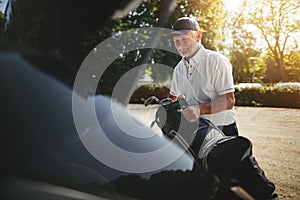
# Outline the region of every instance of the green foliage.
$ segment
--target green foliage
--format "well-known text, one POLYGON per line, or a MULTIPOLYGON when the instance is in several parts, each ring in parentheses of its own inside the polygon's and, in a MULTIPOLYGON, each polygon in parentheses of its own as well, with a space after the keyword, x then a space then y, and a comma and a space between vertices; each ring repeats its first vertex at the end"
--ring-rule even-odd
POLYGON ((42 44, 41 43, 42 32, 48 24, 45 23, 47 15, 46 16, 47 1, 25 0, 18 0, 13 2, 13 12, 12 21, 6 35, 10 39, 17 40, 17 42, 21 44, 25 44, 35 48, 40 48, 42 44))
POLYGON ((262 59, 258 57, 253 56, 253 55, 257 55, 256 51, 249 49, 248 49, 244 51, 234 50, 231 53, 231 63, 233 67, 233 70, 235 82, 254 82, 252 81, 258 82, 262 82, 262 80, 265 76, 265 66, 262 59), (250 59, 255 57, 255 60, 250 59))
POLYGON ((236 9, 234 13, 227 13, 226 20, 225 29, 229 38, 232 40, 228 42, 227 48, 229 51, 231 62, 233 66, 234 77, 236 82, 250 82, 254 81, 256 82, 260 82, 264 79, 266 70, 263 61, 260 57, 261 53, 256 46, 257 42, 257 36, 249 29, 249 25, 246 24, 244 15, 243 10, 236 9), (257 58, 254 60, 251 58, 257 58))
POLYGON ((237 88, 235 94, 236 104, 234 105, 241 106, 262 106, 262 98, 264 94, 264 92, 266 91, 255 88, 247 88, 239 90, 237 88))
POLYGON ((0 36, 1 36, 3 31, 4 31, 5 17, 5 16, 1 11, 0 13, 0 36))
MULTIPOLYGON (((89 49, 90 49, 99 44, 99 43, 112 35, 116 35, 122 32, 143 27, 153 27, 157 26, 164 27, 169 27, 168 20, 165 20, 169 13, 164 12, 171 2, 158 0, 153 1, 149 0, 144 0, 141 5, 124 17, 116 20, 99 29, 99 34, 93 35, 87 43, 89 49)), ((128 71, 135 67, 148 63, 150 67, 154 63, 158 63, 174 67, 180 58, 177 54, 172 53, 157 49, 143 49, 124 53, 110 65, 102 77, 99 83, 106 83, 99 87, 97 93, 110 95, 119 78, 128 71)), ((120 41, 120 44, 125 51, 129 43, 134 43, 137 41, 132 41, 132 37, 125 41, 120 41)), ((152 75, 155 81, 159 81, 165 76, 158 73, 154 70, 152 75)), ((145 40, 149 40, 149 38, 145 38, 145 40)), ((141 35, 142 37, 142 33, 137 33, 141 35)))
MULTIPOLYGON (((203 42, 206 47, 213 49, 218 49, 218 39, 223 21, 222 8, 222 0, 214 0, 200 1, 196 0, 186 1, 180 0, 176 1, 168 0, 144 0, 136 9, 131 11, 128 15, 112 21, 105 19, 108 23, 99 23, 102 13, 97 0, 89 1, 84 3, 75 1, 62 0, 62 1, 45 0, 41 1, 33 0, 18 0, 13 2, 13 13, 10 25, 4 36, 7 39, 18 43, 23 44, 48 53, 53 53, 59 56, 67 65, 71 71, 75 73, 86 55, 96 46, 104 40, 122 32, 133 28, 148 27, 159 27, 170 28, 175 19, 182 16, 193 15, 199 19, 201 26, 204 31, 203 36, 203 42)), ((100 81, 101 87, 97 91, 106 94, 110 94, 117 80, 125 73, 136 66, 147 63, 160 63, 169 66, 174 67, 180 58, 177 54, 172 53, 159 50, 154 50, 144 49, 123 54, 111 64, 100 81)), ((153 70, 153 75, 156 80, 160 81, 165 75, 160 76, 160 74, 153 70)), ((119 6, 107 4, 108 11, 119 6)), ((126 46, 121 41, 120 45, 126 46)))
POLYGON ((235 95, 236 101, 236 105, 239 106, 251 106, 272 107, 279 107, 296 108, 300 108, 300 90, 297 88, 281 88, 281 89, 270 87, 262 87, 260 88, 252 88, 236 89, 235 95))
MULTIPOLYGON (((247 106, 268 107, 277 107, 296 108, 300 108, 300 92, 299 88, 289 87, 284 88, 264 87, 259 88, 246 88, 240 89, 236 88, 235 95, 236 102, 235 106, 247 106)), ((144 103, 145 100, 151 96, 155 96, 161 99, 168 97, 169 93, 169 88, 165 86, 157 84, 147 84, 149 85, 144 85, 138 88, 133 94, 130 99, 130 103, 144 103)))
MULTIPOLYGON (((105 19, 107 23, 99 23, 101 13, 96 0, 90 1, 83 6, 83 2, 64 0, 60 1, 46 0, 41 1, 33 0, 15 0, 13 4, 13 13, 8 30, 0 35, 7 39, 30 46, 48 53, 55 53, 69 66, 70 70, 75 73, 85 57, 93 48, 106 39, 133 28, 148 27, 158 27, 171 28, 172 23, 179 17, 186 16, 193 16, 197 18, 203 31, 202 42, 206 48, 221 50, 227 47, 233 67, 235 82, 251 82, 255 71, 255 80, 265 82, 277 82, 283 79, 282 72, 286 73, 289 80, 300 81, 300 55, 297 43, 293 43, 292 37, 286 37, 299 29, 299 19, 292 16, 299 11, 299 5, 292 4, 296 1, 277 1, 267 0, 262 2, 254 0, 259 8, 255 9, 255 5, 247 5, 235 13, 224 13, 222 0, 180 0, 176 1, 168 0, 145 0, 135 10, 131 11, 128 15, 118 19, 112 20, 105 19), (262 55, 262 51, 257 48, 258 34, 248 29, 250 22, 266 33, 266 36, 272 37, 270 41, 288 41, 284 50, 283 44, 274 48, 271 42, 268 54, 262 55), (224 44, 224 29, 230 32, 233 40, 230 45, 224 44), (249 57, 260 57, 255 65, 250 61, 249 57), (266 10, 275 14, 273 15, 262 15, 266 10), (277 24, 278 30, 272 30, 271 24, 277 24), (284 72, 278 65, 284 63, 284 72), (290 8, 290 15, 284 13, 290 8), (277 20, 282 19, 284 23, 280 24, 277 20), (276 8, 276 1, 281 7, 276 8), (227 25, 224 24, 227 18, 227 25), (275 38, 276 34, 280 39, 275 38), (263 6, 264 10, 258 6, 263 6), (282 50, 277 52, 273 50, 282 50)), ((138 65, 149 63, 149 68, 154 63, 160 63, 172 67, 179 61, 180 57, 171 53, 156 49, 146 49, 125 53, 115 60, 107 70, 101 80, 102 86, 98 91, 106 94, 110 94, 115 84, 122 75, 138 65)), ((152 68, 152 78, 160 82, 166 76, 152 68)), ((3 26, 3 16, 0 12, 0 30, 3 26)), ((109 10, 115 9, 117 5, 109 5, 109 10)), ((126 46, 121 40, 120 45, 126 46)))
POLYGON ((300 81, 300 50, 296 51, 292 51, 288 54, 286 55, 285 60, 286 65, 286 69, 288 73, 289 79, 292 81, 300 81))
MULTIPOLYGON (((146 27, 152 27, 157 26, 167 28, 171 28, 171 24, 178 18, 184 16, 193 16, 199 19, 201 26, 204 31, 202 40, 204 45, 205 46, 211 49, 217 49, 218 39, 220 36, 220 30, 223 24, 223 16, 222 7, 223 5, 221 0, 216 1, 214 0, 200 1, 196 0, 186 1, 179 0, 176 3, 173 13, 170 12, 173 5, 172 1, 154 0, 156 1, 144 0, 142 4, 136 9, 131 12, 126 16, 117 20, 113 23, 99 30, 98 40, 93 40, 98 37, 92 37, 93 41, 88 42, 89 48, 98 44, 101 36, 107 36, 110 34, 117 34, 123 31, 126 31, 133 28, 146 27)), ((99 88, 98 92, 104 94, 110 94, 115 84, 122 75, 134 67, 146 63, 158 63, 173 67, 174 67, 179 60, 181 58, 176 54, 160 50, 141 50, 124 54, 117 60, 109 66, 109 68, 101 80, 102 83, 105 83, 104 87, 99 88)), ((153 69, 153 78, 157 81, 162 81, 161 78, 166 76, 158 73, 153 69)), ((121 42, 120 45, 124 45, 121 42)))
POLYGON ((281 80, 281 73, 279 69, 276 64, 275 60, 273 59, 271 54, 269 53, 263 57, 264 62, 266 67, 266 74, 264 80, 265 84, 266 83, 280 82, 281 80))
MULTIPOLYGON (((279 72, 281 82, 290 80, 287 67, 284 58, 287 53, 293 49, 298 46, 297 41, 294 36, 299 29, 300 25, 300 21, 298 17, 300 13, 299 11, 300 5, 297 1, 271 0, 263 0, 265 1, 255 0, 250 1, 248 0, 244 0, 243 7, 239 11, 238 17, 236 21, 239 23, 249 27, 251 24, 251 32, 255 33, 256 37, 261 38, 264 43, 264 47, 260 47, 268 51, 272 57, 271 57, 275 62, 274 68, 276 67, 279 72)), ((255 44, 261 46, 263 44, 255 44)), ((244 38, 246 37, 246 33, 244 38)))
MULTIPOLYGON (((58 0, 16 0, 12 2, 12 16, 8 28, 3 37, 10 41, 31 47, 38 50, 59 56, 68 66, 70 70, 76 72, 84 58, 93 48, 87 49, 85 45, 88 37, 93 33, 98 34, 98 32, 96 33, 97 28, 102 27, 104 23, 110 21, 110 17, 116 9, 121 8, 126 5, 129 0, 122 0, 122 3, 118 1, 119 5, 114 3, 118 0, 113 0, 103 8, 103 1, 91 0, 84 1, 58 0)), ((110 37, 111 33, 106 35, 110 37)))

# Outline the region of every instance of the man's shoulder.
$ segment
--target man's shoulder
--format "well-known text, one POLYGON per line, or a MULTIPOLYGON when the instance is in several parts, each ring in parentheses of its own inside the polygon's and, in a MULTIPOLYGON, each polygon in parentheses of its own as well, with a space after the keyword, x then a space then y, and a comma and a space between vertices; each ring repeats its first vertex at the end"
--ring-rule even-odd
POLYGON ((230 65, 230 61, 228 57, 227 57, 223 54, 217 51, 209 50, 207 50, 207 59, 208 59, 210 63, 221 63, 227 66, 229 63, 230 65))
POLYGON ((210 59, 215 59, 226 58, 223 54, 217 51, 208 49, 205 49, 205 50, 207 57, 212 58, 210 59))
POLYGON ((176 65, 174 69, 174 70, 178 70, 183 67, 185 66, 184 63, 183 59, 181 59, 176 65))

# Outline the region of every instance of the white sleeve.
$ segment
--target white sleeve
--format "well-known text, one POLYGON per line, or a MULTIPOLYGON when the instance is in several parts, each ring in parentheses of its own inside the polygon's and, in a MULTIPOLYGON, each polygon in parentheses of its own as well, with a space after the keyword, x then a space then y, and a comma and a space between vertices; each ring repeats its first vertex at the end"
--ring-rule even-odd
POLYGON ((218 95, 223 95, 230 92, 235 92, 234 85, 232 70, 232 66, 227 58, 223 56, 221 56, 217 61, 216 63, 215 74, 213 83, 218 95))
POLYGON ((179 83, 179 76, 177 68, 175 68, 173 72, 173 74, 170 90, 170 94, 174 96, 178 96, 176 97, 180 96, 179 83))

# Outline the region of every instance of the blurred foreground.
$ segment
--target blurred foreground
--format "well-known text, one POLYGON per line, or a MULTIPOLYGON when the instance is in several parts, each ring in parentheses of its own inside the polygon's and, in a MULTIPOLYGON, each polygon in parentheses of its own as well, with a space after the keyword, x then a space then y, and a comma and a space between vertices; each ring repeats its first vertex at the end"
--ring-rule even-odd
MULTIPOLYGON (((276 192, 279 196, 279 200, 295 200, 300 199, 300 148, 299 150, 300 142, 300 109, 273 108, 267 107, 262 108, 252 107, 236 107, 237 121, 240 134, 250 139, 253 144, 253 152, 261 166, 264 170, 266 174, 276 185, 276 192)), ((157 107, 156 105, 145 107, 143 105, 133 104, 128 105, 128 112, 144 123, 145 123, 148 127, 154 118, 154 114, 157 107)), ((154 130, 159 133, 159 130, 154 127, 154 130)))

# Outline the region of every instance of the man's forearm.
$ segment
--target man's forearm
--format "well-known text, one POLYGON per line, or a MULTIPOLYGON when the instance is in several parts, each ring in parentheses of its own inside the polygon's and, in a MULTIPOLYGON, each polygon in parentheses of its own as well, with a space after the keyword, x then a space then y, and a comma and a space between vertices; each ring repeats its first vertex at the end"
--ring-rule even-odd
POLYGON ((174 101, 176 101, 178 97, 171 94, 169 94, 169 98, 170 98, 174 101))
POLYGON ((233 91, 232 93, 228 93, 221 97, 208 103, 203 104, 199 104, 200 115, 205 114, 212 114, 220 112, 226 110, 232 109, 235 103, 235 99, 233 91))

